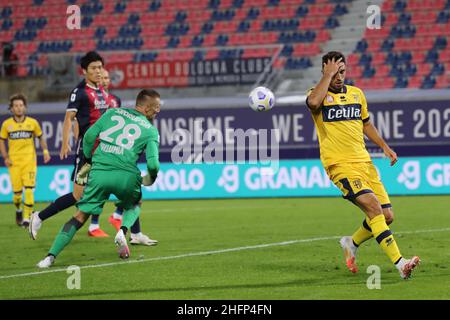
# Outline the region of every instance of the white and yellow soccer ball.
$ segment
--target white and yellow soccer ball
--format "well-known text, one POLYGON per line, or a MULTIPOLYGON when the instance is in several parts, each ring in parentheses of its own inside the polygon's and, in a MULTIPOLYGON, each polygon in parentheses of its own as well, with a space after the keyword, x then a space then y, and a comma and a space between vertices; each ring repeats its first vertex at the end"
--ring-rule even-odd
POLYGON ((275 104, 275 97, 273 93, 270 89, 260 86, 262 87, 257 87, 252 90, 249 95, 249 106, 255 111, 261 112, 262 111, 267 111, 273 108, 275 104))

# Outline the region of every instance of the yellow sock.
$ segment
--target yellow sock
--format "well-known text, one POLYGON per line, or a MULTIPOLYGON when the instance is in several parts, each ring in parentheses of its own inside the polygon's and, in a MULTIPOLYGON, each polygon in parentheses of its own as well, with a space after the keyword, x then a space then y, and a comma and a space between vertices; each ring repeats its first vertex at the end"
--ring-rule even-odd
POLYGON ((14 193, 13 196, 13 202, 17 210, 20 210, 21 209, 22 199, 22 193, 18 194, 14 193))
POLYGON ((380 245, 383 250, 394 264, 400 260, 401 256, 400 252, 392 233, 386 223, 384 215, 381 214, 370 220, 369 225, 372 230, 372 233, 374 237, 380 245))
POLYGON ((31 188, 25 188, 25 197, 24 206, 23 219, 26 220, 30 220, 31 214, 33 210, 34 204, 34 198, 33 189, 31 188))
POLYGON ((360 226, 358 230, 356 230, 352 236, 353 243, 357 246, 359 246, 364 242, 373 237, 372 232, 372 231, 370 227, 369 226, 369 218, 366 218, 363 222, 362 226, 360 226))

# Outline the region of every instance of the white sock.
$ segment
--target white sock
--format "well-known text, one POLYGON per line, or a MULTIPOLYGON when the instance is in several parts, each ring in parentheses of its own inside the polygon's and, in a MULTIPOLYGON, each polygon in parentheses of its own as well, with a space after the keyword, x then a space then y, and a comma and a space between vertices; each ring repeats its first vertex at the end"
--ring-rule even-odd
POLYGON ((89 226, 89 231, 91 232, 97 229, 99 229, 99 224, 95 224, 91 223, 89 226))
POLYGON ((140 233, 131 233, 131 236, 136 237, 138 237, 142 235, 142 232, 138 232, 140 233))
POLYGON ((398 270, 401 271, 404 265, 408 262, 407 259, 406 259, 402 257, 399 262, 395 265, 398 270))
POLYGON ((122 215, 115 212, 113 214, 113 218, 115 219, 122 220, 122 215))

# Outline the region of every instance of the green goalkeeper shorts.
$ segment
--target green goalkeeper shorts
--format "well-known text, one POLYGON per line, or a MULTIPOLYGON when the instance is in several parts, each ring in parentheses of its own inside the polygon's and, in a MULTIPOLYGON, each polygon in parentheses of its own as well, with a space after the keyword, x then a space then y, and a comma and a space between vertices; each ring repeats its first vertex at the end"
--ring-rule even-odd
POLYGON ((87 214, 98 215, 102 212, 104 204, 109 198, 111 194, 115 195, 119 200, 117 205, 125 210, 130 209, 136 205, 141 200, 141 187, 142 177, 138 174, 120 170, 107 170, 109 171, 92 169, 89 174, 89 178, 84 190, 82 198, 77 203, 77 208, 81 211, 87 214))

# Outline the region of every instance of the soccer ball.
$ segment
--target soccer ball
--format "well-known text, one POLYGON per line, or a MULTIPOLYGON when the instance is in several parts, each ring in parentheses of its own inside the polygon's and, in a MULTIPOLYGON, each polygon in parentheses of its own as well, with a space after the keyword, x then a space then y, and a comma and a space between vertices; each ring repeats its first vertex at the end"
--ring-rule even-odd
POLYGON ((275 104, 275 98, 273 92, 269 89, 265 87, 257 87, 250 92, 249 97, 249 104, 252 109, 259 112, 262 111, 267 111, 273 108, 275 104))

